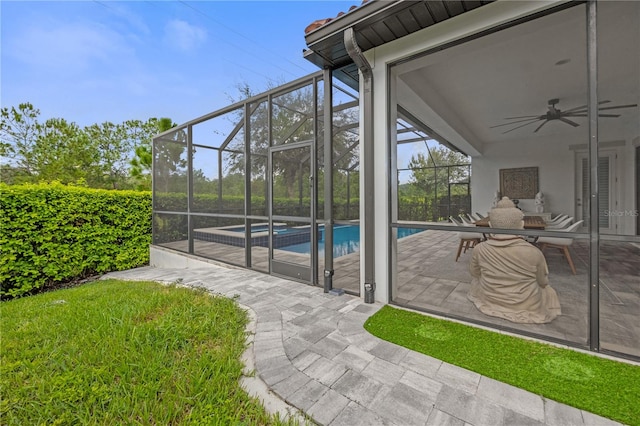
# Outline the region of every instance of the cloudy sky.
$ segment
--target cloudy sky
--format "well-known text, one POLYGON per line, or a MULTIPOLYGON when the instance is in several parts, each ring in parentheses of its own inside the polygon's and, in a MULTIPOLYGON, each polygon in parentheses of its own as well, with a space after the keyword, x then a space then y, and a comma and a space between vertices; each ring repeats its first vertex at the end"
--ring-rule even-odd
POLYGON ((108 121, 119 123, 129 119, 145 120, 151 117, 170 117, 175 123, 182 123, 231 104, 230 98, 239 99, 237 86, 247 82, 255 93, 265 91, 270 83, 276 86, 319 70, 302 57, 305 27, 315 20, 334 16, 360 1, 83 1, 4 1, 0 3, 1 32, 0 37, 1 66, 0 97, 2 107, 15 106, 28 101, 41 110, 41 120, 57 117, 85 126, 108 121))

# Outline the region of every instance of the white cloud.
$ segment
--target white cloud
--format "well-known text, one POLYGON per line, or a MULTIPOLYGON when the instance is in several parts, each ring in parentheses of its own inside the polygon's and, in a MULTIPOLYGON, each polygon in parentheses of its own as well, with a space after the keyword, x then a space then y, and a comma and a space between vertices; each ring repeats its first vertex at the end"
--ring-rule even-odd
POLYGON ((202 28, 192 25, 187 22, 182 20, 176 19, 169 21, 165 27, 165 33, 164 38, 166 43, 178 50, 183 51, 192 51, 204 42, 207 37, 207 32, 202 28))
POLYGON ((121 35, 103 26, 90 23, 76 23, 74 24, 41 26, 37 27, 28 27, 20 34, 13 37, 9 46, 10 54, 26 64, 34 66, 57 70, 66 70, 73 73, 73 70, 81 71, 88 68, 97 61, 101 63, 111 62, 114 56, 120 57, 133 53, 121 35))
POLYGON ((148 25, 142 16, 130 10, 128 5, 118 2, 109 2, 108 7, 118 19, 114 19, 112 22, 120 27, 125 31, 130 33, 130 36, 135 33, 147 36, 151 34, 151 31, 148 25))

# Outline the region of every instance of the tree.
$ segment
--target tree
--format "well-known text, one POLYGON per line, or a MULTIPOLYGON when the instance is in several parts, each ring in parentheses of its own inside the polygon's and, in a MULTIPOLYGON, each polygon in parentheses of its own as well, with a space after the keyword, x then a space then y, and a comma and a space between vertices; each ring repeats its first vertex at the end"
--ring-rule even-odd
POLYGON ((93 186, 114 189, 122 189, 128 187, 129 163, 131 154, 135 141, 128 137, 128 129, 125 123, 121 124, 114 124, 110 122, 103 122, 101 125, 94 124, 85 128, 86 135, 96 147, 99 153, 98 172, 98 176, 95 177, 96 181, 93 186))
POLYGON ((2 157, 3 181, 8 182, 5 178, 5 171, 10 170, 12 179, 18 177, 18 180, 27 180, 34 172, 31 160, 31 152, 37 136, 41 133, 42 127, 38 120, 40 112, 29 103, 20 103, 18 107, 4 108, 0 109, 0 153, 2 157))
MULTIPOLYGON (((314 136, 313 107, 314 109, 313 89, 311 85, 279 95, 273 98, 271 121, 271 132, 273 144, 278 145, 313 140, 314 136)), ((291 198, 299 194, 298 182, 308 177, 310 158, 308 149, 280 151, 274 159, 273 166, 274 193, 281 193, 291 198)), ((269 110, 264 103, 251 105, 250 127, 251 153, 251 176, 264 176, 267 168, 269 141, 269 110)), ((334 158, 339 158, 337 163, 338 169, 346 169, 357 160, 358 155, 357 144, 358 134, 351 129, 350 123, 357 123, 358 115, 352 108, 333 113, 334 139, 333 138, 334 158)), ((242 140, 236 140, 230 146, 230 171, 244 172, 244 146, 242 140)), ((254 95, 246 83, 237 87, 241 96, 249 98, 254 95)), ((323 164, 322 138, 318 152, 318 163, 323 164)), ((234 123, 242 123, 244 110, 235 115, 234 123)), ((303 185, 303 191, 308 194, 308 185, 303 185)), ((322 114, 321 110, 317 113, 322 114)))
POLYGON ((88 126, 82 129, 75 123, 59 118, 48 119, 44 124, 38 121, 40 111, 28 103, 21 103, 18 107, 2 108, 0 127, 0 153, 2 157, 2 181, 8 183, 18 183, 56 180, 65 183, 85 182, 90 187, 118 189, 132 187, 129 168, 142 189, 150 189, 151 151, 151 141, 154 136, 174 126, 169 118, 152 118, 146 121, 129 120, 119 124, 108 122, 88 126))
POLYGON ((442 146, 436 147, 428 148, 427 154, 419 153, 412 156, 408 166, 412 171, 412 177, 410 183, 429 193, 437 192, 440 195, 448 193, 448 185, 454 183, 468 182, 469 178, 467 165, 469 161, 468 157, 462 154, 442 146), (452 167, 463 165, 465 167, 452 167))
POLYGON ((98 161, 98 152, 85 133, 74 123, 58 118, 49 119, 44 124, 38 121, 40 111, 28 103, 22 103, 17 107, 5 108, 1 109, 0 136, 2 140, 3 167, 3 181, 10 183, 49 181, 55 180, 66 183, 86 182, 95 178, 96 173, 95 166, 98 161))
POLYGON ((427 154, 419 153, 411 157, 409 165, 412 175, 409 183, 400 185, 398 189, 399 199, 399 217, 404 220, 424 220, 428 218, 435 221, 468 208, 469 198, 469 157, 442 146, 427 147, 427 154))
POLYGON ((100 179, 100 169, 96 167, 99 162, 99 153, 97 147, 89 139, 87 135, 78 125, 59 118, 54 118, 46 121, 42 127, 42 133, 37 136, 30 155, 32 165, 39 181, 59 181, 65 184, 83 181, 90 185, 100 179))
POLYGON ((154 143, 153 176, 155 182, 154 185, 156 191, 167 193, 183 193, 186 197, 187 187, 187 159, 184 155, 187 147, 187 135, 184 129, 179 129, 156 139, 154 143))
POLYGON ((138 143, 135 148, 134 157, 130 162, 131 167, 130 173, 138 182, 139 189, 151 189, 151 173, 153 161, 152 152, 152 143, 153 137, 170 129, 177 125, 169 118, 164 117, 159 119, 155 118, 151 118, 147 122, 133 121, 127 122, 131 136, 134 136, 138 143))

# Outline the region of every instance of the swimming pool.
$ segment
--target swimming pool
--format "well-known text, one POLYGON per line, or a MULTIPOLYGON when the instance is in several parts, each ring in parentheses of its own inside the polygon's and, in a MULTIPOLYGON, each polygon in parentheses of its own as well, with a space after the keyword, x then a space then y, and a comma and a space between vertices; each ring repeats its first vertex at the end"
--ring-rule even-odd
MULTIPOLYGON (((359 225, 334 225, 333 240, 333 254, 334 258, 342 256, 359 251, 360 241, 360 230, 359 225)), ((283 250, 304 254, 310 254, 310 242, 303 243, 279 247, 283 250)), ((324 227, 319 227, 318 256, 324 256, 325 244, 324 227)), ((411 228, 398 228, 398 238, 402 238, 425 230, 422 229, 411 228)))
MULTIPOLYGON (((239 247, 245 247, 245 227, 242 225, 234 225, 230 226, 202 228, 194 229, 194 239, 202 241, 224 244, 239 247)), ((310 238, 309 225, 306 226, 289 228, 286 223, 273 223, 273 247, 279 249, 287 246, 305 243, 309 243, 310 238)), ((268 247, 270 238, 269 233, 269 227, 267 223, 259 223, 251 226, 251 246, 268 247)))

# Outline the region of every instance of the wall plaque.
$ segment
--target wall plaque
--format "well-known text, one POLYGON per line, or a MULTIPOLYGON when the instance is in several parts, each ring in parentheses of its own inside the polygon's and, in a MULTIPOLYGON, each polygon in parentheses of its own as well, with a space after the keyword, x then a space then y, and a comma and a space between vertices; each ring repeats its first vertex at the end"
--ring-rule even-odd
POLYGON ((506 196, 512 199, 534 199, 536 194, 538 191, 538 167, 528 167, 524 168, 499 169, 500 181, 500 192, 502 196, 506 196))

